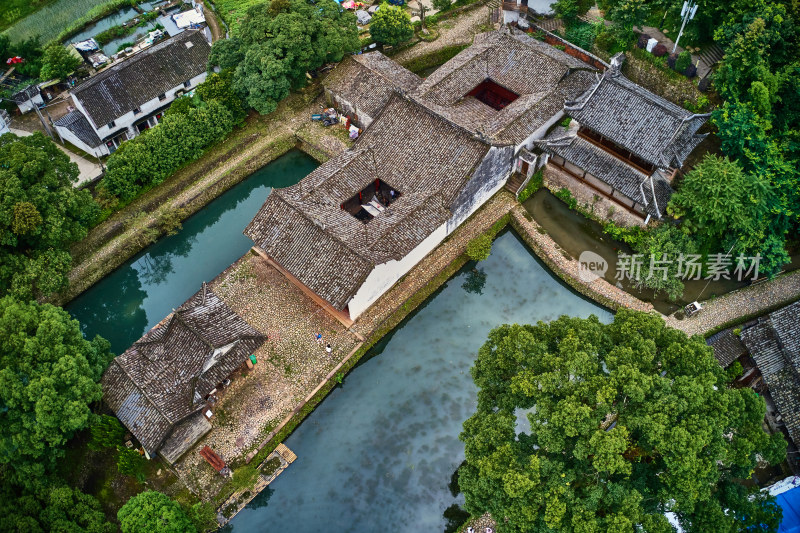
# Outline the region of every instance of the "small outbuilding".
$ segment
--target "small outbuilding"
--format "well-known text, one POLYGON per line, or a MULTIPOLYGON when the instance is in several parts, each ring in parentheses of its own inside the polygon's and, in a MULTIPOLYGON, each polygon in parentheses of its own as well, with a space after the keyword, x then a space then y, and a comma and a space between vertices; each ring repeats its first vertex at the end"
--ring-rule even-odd
POLYGON ((250 355, 264 343, 266 337, 253 328, 231 309, 206 285, 201 290, 146 334, 112 362, 102 378, 104 399, 122 422, 150 455, 159 453, 171 464, 211 429, 211 425, 202 414, 216 392, 237 368, 242 367, 250 355))

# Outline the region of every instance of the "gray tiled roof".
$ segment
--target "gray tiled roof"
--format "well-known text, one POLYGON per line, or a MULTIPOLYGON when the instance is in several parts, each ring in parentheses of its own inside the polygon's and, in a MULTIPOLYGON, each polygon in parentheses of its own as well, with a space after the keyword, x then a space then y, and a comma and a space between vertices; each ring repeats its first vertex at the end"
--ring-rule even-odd
POLYGON ((617 66, 611 66, 592 89, 579 98, 568 102, 565 108, 567 114, 583 125, 595 131, 650 163, 661 168, 680 167, 686 158, 705 136, 695 134, 710 115, 696 115, 654 94, 624 77, 617 66))
POLYGON ((264 342, 265 338, 236 314, 209 289, 204 288, 112 362, 102 379, 105 400, 122 422, 150 453, 157 450, 173 426, 202 407, 208 394, 264 342))
POLYGON ((123 61, 112 65, 70 91, 74 99, 78 99, 96 128, 101 127, 188 80, 206 71, 206 67, 210 49, 202 31, 184 31, 176 36, 163 41, 123 61))
POLYGON ((411 92, 423 81, 417 76, 379 52, 371 52, 366 54, 347 56, 326 78, 323 82, 324 86, 335 93, 346 96, 355 107, 362 110, 374 118, 389 99, 394 91, 411 92))
POLYGON ((800 447, 800 301, 758 319, 758 324, 742 331, 741 336, 742 340, 755 360, 790 436, 796 445, 800 447))
POLYGON ((76 110, 67 114, 54 122, 54 125, 66 128, 87 145, 93 148, 98 146, 102 143, 100 139, 85 116, 80 111, 76 110))
POLYGON ((713 347, 715 357, 723 368, 727 367, 743 355, 747 354, 747 350, 740 337, 734 334, 731 328, 722 331, 711 336, 707 340, 707 344, 713 347))
POLYGON ((476 36, 473 45, 461 52, 430 75, 413 93, 438 113, 473 131, 479 131, 498 142, 521 143, 562 109, 565 101, 577 98, 593 85, 596 80, 594 68, 563 52, 504 25, 498 30, 476 36), (487 78, 520 96, 499 112, 485 104, 478 106, 474 97, 464 96, 487 78))
POLYGON ((38 86, 34 84, 35 85, 30 85, 23 89, 19 91, 14 93, 11 98, 15 102, 19 104, 25 103, 33 98, 37 95, 40 94, 40 90, 38 86))
POLYGON ((657 174, 653 178, 653 184, 651 188, 649 176, 624 162, 597 145, 561 127, 555 127, 543 140, 536 143, 547 151, 561 157, 598 178, 633 200, 641 204, 649 214, 659 218, 664 214, 666 206, 672 194, 672 189, 666 181, 657 174), (655 191, 655 204, 653 200, 653 191, 655 191))
POLYGON ((477 165, 488 151, 490 147, 462 128, 445 120, 410 98, 395 94, 352 149, 325 163, 297 184, 287 188, 274 190, 245 232, 258 246, 317 294, 342 310, 375 265, 403 257, 450 217, 454 201, 477 165), (403 194, 386 211, 365 224, 342 209, 340 205, 378 178, 403 194))

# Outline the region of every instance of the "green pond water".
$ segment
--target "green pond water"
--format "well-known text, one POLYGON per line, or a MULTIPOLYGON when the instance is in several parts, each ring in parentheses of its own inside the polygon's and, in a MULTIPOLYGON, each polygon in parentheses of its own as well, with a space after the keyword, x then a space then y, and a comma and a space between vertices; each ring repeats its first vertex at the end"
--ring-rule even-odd
POLYGON ((80 322, 84 335, 91 338, 98 334, 111 341, 113 352, 119 354, 172 311, 199 290, 203 282, 211 280, 245 253, 254 243, 241 233, 274 187, 286 187, 297 182, 318 166, 314 160, 302 152, 294 150, 269 164, 213 201, 199 212, 185 221, 182 230, 153 244, 76 298, 65 308, 80 322))
MULTIPOLYGON (((368 354, 365 358, 286 441, 300 458, 225 528, 239 532, 260 531, 314 532, 321 531, 388 531, 402 527, 422 531, 448 531, 463 518, 456 510, 464 498, 452 489, 452 476, 463 459, 463 446, 458 439, 462 423, 476 407, 476 391, 468 370, 490 329, 502 323, 548 321, 564 314, 583 316, 595 314, 608 322, 612 314, 569 290, 542 265, 512 231, 503 232, 496 240, 490 257, 478 265, 469 263, 368 354)), ((118 354, 238 258, 253 244, 241 232, 274 187, 293 185, 317 166, 311 158, 295 150, 263 168, 187 220, 178 234, 158 241, 71 302, 66 308, 81 322, 85 336, 99 334, 109 339, 118 354)))
POLYGON ((453 506, 463 503, 463 497, 450 490, 452 476, 463 460, 463 445, 458 439, 463 421, 475 411, 477 391, 469 373, 476 354, 492 328, 503 323, 532 323, 552 320, 563 314, 585 317, 592 313, 609 322, 612 314, 569 290, 540 263, 513 232, 504 232, 495 240, 490 258, 476 266, 470 262, 375 348, 287 439, 286 445, 298 455, 298 459, 225 527, 237 533, 276 531, 298 533, 327 531, 382 532, 401 530, 431 532, 453 531, 458 515, 453 506))

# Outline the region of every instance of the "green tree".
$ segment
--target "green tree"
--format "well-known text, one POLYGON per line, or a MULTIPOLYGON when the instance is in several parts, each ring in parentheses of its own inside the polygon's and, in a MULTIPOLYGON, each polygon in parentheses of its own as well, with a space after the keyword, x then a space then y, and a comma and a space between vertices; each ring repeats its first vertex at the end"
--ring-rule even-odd
POLYGON ((189 518, 197 531, 215 530, 220 526, 217 522, 217 513, 214 504, 210 502, 199 502, 185 509, 186 514, 189 518))
POLYGON ((603 324, 594 316, 587 319, 564 317, 552 322, 533 325, 504 325, 493 330, 479 353, 471 374, 479 389, 477 412, 464 423, 465 463, 459 473, 459 485, 465 495, 466 509, 474 516, 489 511, 497 522, 498 532, 531 531, 673 531, 663 513, 673 511, 685 531, 735 531, 750 528, 776 529, 781 513, 770 496, 741 484, 762 457, 774 464, 784 459, 786 443, 780 434, 769 436, 761 429, 766 403, 751 389, 734 389, 701 336, 688 338, 683 332, 666 327, 661 316, 620 309, 612 324, 603 324), (531 429, 518 427, 518 417, 526 417, 531 429))
POLYGON ((445 11, 451 8, 452 4, 452 0, 433 0, 432 4, 434 8, 440 11, 445 11))
POLYGON ((774 216, 779 207, 779 200, 774 187, 766 177, 744 171, 739 163, 709 154, 686 177, 679 189, 671 198, 667 211, 674 216, 683 218, 683 227, 694 236, 703 252, 727 252, 730 247, 734 254, 740 253, 750 256, 760 253, 763 257, 762 270, 769 273, 779 270, 786 257, 786 251, 776 254, 774 239, 784 240, 784 231, 774 223, 774 216), (764 250, 765 244, 769 244, 772 250, 764 250))
POLYGON ((24 533, 64 532, 111 533, 118 529, 107 521, 99 503, 93 496, 85 494, 77 489, 65 486, 52 486, 43 488, 33 492, 21 489, 4 483, 0 493, 0 514, 3 518, 0 530, 4 531, 24 533))
POLYGON ((100 450, 104 448, 115 447, 121 444, 125 435, 126 431, 124 427, 116 417, 107 415, 99 415, 90 425, 91 440, 88 445, 92 450, 100 450))
POLYGON ((64 79, 78 68, 82 62, 80 58, 70 54, 66 48, 59 42, 53 41, 45 47, 42 59, 42 67, 40 73, 40 78, 44 80, 60 80, 64 79))
POLYGON ((683 281, 678 276, 679 259, 680 255, 697 254, 697 245, 690 236, 672 224, 665 223, 644 233, 642 238, 635 245, 635 252, 643 255, 643 267, 642 275, 636 282, 637 288, 653 289, 656 295, 663 292, 672 300, 676 300, 682 295, 684 287, 683 281), (664 265, 668 269, 664 272, 655 269, 651 270, 651 259, 653 266, 664 265), (657 261, 666 261, 661 264, 657 261))
MULTIPOLYGON (((236 68, 233 79, 233 89, 244 98, 247 104, 263 114, 272 112, 280 101, 288 95, 290 89, 302 87, 307 82, 306 73, 326 63, 339 61, 348 53, 356 51, 360 46, 355 14, 343 9, 333 0, 322 0, 312 3, 302 0, 274 0, 254 5, 248 10, 239 30, 241 60, 236 68)), ((224 58, 235 56, 233 50, 227 48, 217 61, 229 64, 224 58)))
POLYGON ((408 12, 403 9, 399 6, 394 6, 387 3, 382 3, 378 11, 374 14, 369 27, 370 34, 375 41, 379 43, 391 46, 395 46, 402 42, 406 41, 413 37, 414 31, 408 12))
POLYGON ((634 27, 643 25, 649 15, 650 9, 650 5, 644 0, 621 0, 609 11, 608 18, 617 24, 627 32, 631 33, 634 27))
POLYGON ((0 463, 8 465, 17 476, 20 482, 27 482, 44 473, 47 466, 63 455, 62 445, 77 431, 88 426, 91 414, 89 405, 102 397, 102 391, 98 383, 103 371, 112 358, 107 341, 99 337, 89 342, 83 338, 78 322, 61 309, 48 304, 22 303, 9 296, 0 299, 0 405, 4 414, 0 417, 0 463))
POLYGON ((469 258, 475 261, 482 261, 488 258, 491 252, 492 242, 492 237, 486 234, 476 237, 467 244, 466 252, 469 258))
POLYGON ((558 0, 551 5, 554 12, 566 22, 567 26, 571 26, 577 22, 579 16, 584 16, 594 4, 594 0, 558 0))
POLYGON ((234 36, 228 39, 219 39, 213 43, 208 62, 208 67, 209 73, 217 67, 222 71, 235 69, 241 63, 244 58, 244 54, 241 41, 238 37, 234 36))
POLYGON ((118 150, 108 158, 106 175, 99 186, 109 194, 127 200, 134 198, 142 188, 162 182, 183 164, 199 157, 207 147, 225 137, 233 128, 234 124, 230 111, 218 101, 213 100, 200 107, 189 106, 185 113, 173 113, 165 115, 160 124, 132 140, 122 144, 118 150))
POLYGON ((121 474, 135 477, 141 484, 146 480, 145 472, 146 460, 138 451, 121 446, 117 446, 118 452, 117 464, 118 470, 121 474))
POLYGON ((120 522, 122 533, 192 533, 196 532, 194 525, 178 503, 174 501, 164 494, 156 491, 146 491, 138 494, 130 499, 118 512, 117 516, 120 522))
POLYGON ((233 90, 233 80, 234 72, 231 68, 222 72, 212 74, 201 84, 196 88, 196 93, 202 101, 206 103, 215 101, 223 105, 231 113, 234 123, 238 124, 242 122, 246 116, 246 112, 244 102, 238 93, 233 90))
POLYGON ((98 208, 88 191, 76 191, 72 186, 78 175, 77 166, 51 141, 39 133, 21 138, 9 133, 0 137, 0 248, 0 295, 10 293, 26 299, 66 288, 71 259, 68 250, 71 243, 84 237, 90 224, 98 214, 98 208))

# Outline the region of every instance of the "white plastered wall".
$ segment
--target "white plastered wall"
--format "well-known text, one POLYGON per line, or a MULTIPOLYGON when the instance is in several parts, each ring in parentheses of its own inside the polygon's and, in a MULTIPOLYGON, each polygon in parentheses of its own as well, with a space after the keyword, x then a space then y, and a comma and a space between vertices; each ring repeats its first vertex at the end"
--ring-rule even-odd
POLYGON ((465 186, 465 190, 475 190, 474 194, 466 198, 458 204, 461 209, 452 209, 456 213, 450 219, 435 230, 401 260, 393 260, 377 265, 371 272, 348 304, 350 319, 355 319, 361 314, 439 244, 482 205, 505 185, 511 170, 509 165, 476 188, 475 183, 483 178, 480 167, 486 162, 492 168, 492 160, 507 160, 502 153, 510 152, 512 148, 500 149, 493 147, 471 179, 465 186))
POLYGON ((86 144, 71 131, 65 127, 56 125, 55 127, 62 138, 84 151, 97 157, 101 157, 110 153, 104 143, 102 143, 98 146, 93 148, 86 144))

